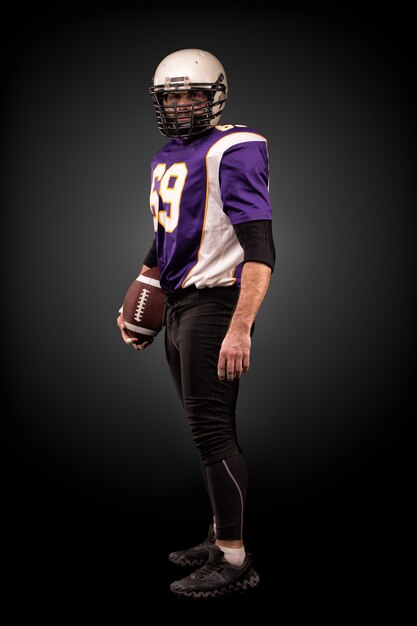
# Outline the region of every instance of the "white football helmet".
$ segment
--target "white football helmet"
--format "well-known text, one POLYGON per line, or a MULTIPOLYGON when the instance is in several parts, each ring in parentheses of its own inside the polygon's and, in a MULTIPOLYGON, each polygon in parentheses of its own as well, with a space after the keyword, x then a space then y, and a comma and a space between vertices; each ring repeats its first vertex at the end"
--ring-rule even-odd
POLYGON ((152 97, 157 119, 158 128, 163 136, 186 138, 201 133, 210 127, 218 124, 227 99, 227 82, 225 70, 217 58, 209 52, 198 49, 184 49, 172 53, 162 60, 155 72, 149 93, 152 97), (174 104, 167 105, 166 101, 167 95, 171 92, 191 91, 196 90, 207 92, 207 102, 189 105, 185 114, 174 104))

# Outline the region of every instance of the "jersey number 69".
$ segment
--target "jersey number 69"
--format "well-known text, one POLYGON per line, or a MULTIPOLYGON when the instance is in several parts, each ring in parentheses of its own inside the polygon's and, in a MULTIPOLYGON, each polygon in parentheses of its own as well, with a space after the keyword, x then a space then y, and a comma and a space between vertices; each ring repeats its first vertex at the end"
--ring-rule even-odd
POLYGON ((153 216, 154 228, 156 233, 158 226, 158 222, 164 227, 167 232, 173 232, 177 226, 179 217, 180 205, 182 193, 188 172, 187 165, 183 162, 173 164, 166 170, 166 164, 161 163, 156 166, 154 171, 150 196, 150 208, 153 216), (159 210, 159 201, 161 197, 162 202, 169 205, 169 210, 159 210), (159 181, 159 190, 154 188, 159 181))

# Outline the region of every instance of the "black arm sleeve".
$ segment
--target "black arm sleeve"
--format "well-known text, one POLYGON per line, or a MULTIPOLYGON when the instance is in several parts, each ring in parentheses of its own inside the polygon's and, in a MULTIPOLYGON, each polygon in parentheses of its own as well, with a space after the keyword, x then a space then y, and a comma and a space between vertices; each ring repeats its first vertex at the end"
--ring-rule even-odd
POLYGON ((250 261, 254 261, 268 265, 272 272, 274 269, 276 256, 274 243, 273 239, 272 224, 271 220, 257 220, 233 225, 237 237, 244 252, 244 258, 243 263, 250 261))
POLYGON ((149 267, 149 268, 156 267, 157 265, 156 241, 154 238, 152 245, 144 259, 143 264, 149 267))

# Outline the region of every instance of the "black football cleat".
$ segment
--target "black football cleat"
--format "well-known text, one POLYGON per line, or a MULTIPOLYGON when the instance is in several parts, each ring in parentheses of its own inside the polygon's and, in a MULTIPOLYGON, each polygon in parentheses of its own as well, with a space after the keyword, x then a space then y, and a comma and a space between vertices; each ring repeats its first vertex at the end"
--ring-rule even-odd
POLYGON ((188 576, 171 584, 169 589, 179 596, 190 598, 207 599, 225 595, 234 592, 241 592, 256 586, 259 581, 259 576, 254 570, 252 566, 250 555, 246 554, 245 560, 241 566, 236 566, 231 564, 224 559, 224 554, 218 546, 214 545, 209 547, 209 558, 206 564, 195 571, 188 576))
POLYGON ((209 557, 209 547, 215 544, 215 536, 213 526, 210 524, 207 538, 200 544, 194 547, 188 549, 172 552, 168 555, 168 559, 173 563, 183 566, 200 566, 206 563, 209 557))

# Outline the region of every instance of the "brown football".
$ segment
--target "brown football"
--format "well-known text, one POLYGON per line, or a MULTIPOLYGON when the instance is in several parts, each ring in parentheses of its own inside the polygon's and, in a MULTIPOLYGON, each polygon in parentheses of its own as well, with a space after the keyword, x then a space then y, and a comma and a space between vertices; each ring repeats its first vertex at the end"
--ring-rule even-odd
POLYGON ((167 295, 161 288, 159 280, 160 276, 158 268, 154 267, 139 275, 126 292, 123 303, 123 315, 126 327, 126 332, 130 337, 138 339, 138 344, 147 341, 152 342, 162 328, 163 321, 163 317, 167 295))

